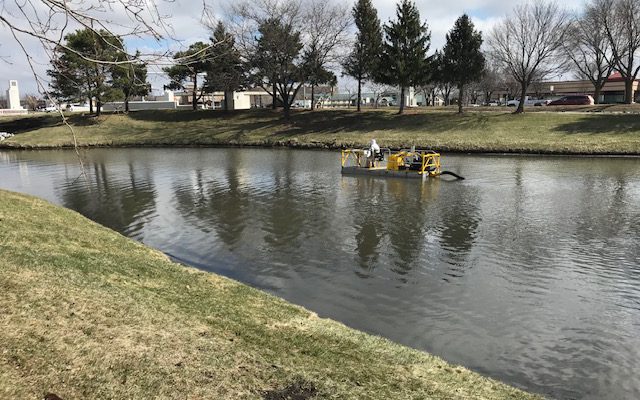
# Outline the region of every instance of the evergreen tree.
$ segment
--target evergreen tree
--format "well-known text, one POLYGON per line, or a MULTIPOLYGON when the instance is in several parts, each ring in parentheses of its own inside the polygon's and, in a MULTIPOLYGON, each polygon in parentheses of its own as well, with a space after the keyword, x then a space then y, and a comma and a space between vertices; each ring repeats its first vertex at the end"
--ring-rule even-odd
POLYGON ((453 85, 450 79, 451 75, 447 73, 444 64, 443 53, 437 50, 430 58, 430 65, 431 79, 435 86, 442 96, 445 106, 450 106, 450 97, 453 85))
POLYGON ((112 70, 112 78, 111 83, 113 88, 122 92, 122 95, 124 99, 125 112, 129 112, 129 101, 132 96, 146 96, 150 91, 150 86, 147 82, 147 67, 145 63, 135 61, 135 59, 139 58, 139 52, 137 52, 135 58, 129 62, 121 65, 116 65, 112 70))
POLYGON ((321 59, 322 57, 317 49, 312 48, 303 52, 303 57, 304 69, 307 76, 307 81, 311 86, 311 109, 315 109, 315 90, 316 86, 324 84, 329 84, 337 81, 337 78, 334 73, 325 68, 321 59))
POLYGON ((463 113, 464 90, 465 86, 481 79, 485 64, 485 58, 480 49, 483 42, 482 34, 474 29, 474 25, 466 13, 456 20, 454 27, 446 36, 446 43, 443 49, 442 56, 442 71, 447 77, 446 81, 457 85, 459 93, 458 104, 458 112, 463 113))
POLYGON ((228 31, 223 23, 219 22, 214 31, 212 39, 212 47, 210 53, 210 62, 208 66, 205 85, 208 92, 220 91, 224 91, 224 110, 230 110, 230 94, 243 86, 245 82, 244 71, 239 52, 236 47, 233 35, 228 31))
POLYGON ((178 89, 187 90, 187 82, 192 83, 192 104, 193 110, 197 110, 197 102, 201 99, 205 92, 205 85, 198 89, 198 75, 206 72, 210 65, 210 46, 202 42, 196 42, 189 46, 187 50, 176 53, 173 58, 177 61, 176 65, 162 69, 168 74, 171 81, 168 87, 175 90, 178 89))
POLYGON ((55 96, 61 99, 69 101, 79 101, 83 99, 88 99, 90 106, 90 112, 93 113, 93 99, 96 99, 96 114, 101 115, 102 102, 116 99, 117 91, 110 85, 110 81, 114 67, 117 63, 122 61, 124 50, 121 39, 104 30, 96 31, 89 29, 82 29, 65 36, 66 48, 58 45, 55 50, 56 57, 52 61, 53 68, 46 72, 52 78, 50 85, 55 96))
POLYGON ((280 19, 271 18, 260 24, 256 50, 252 57, 251 63, 254 70, 254 79, 275 99, 280 101, 284 109, 284 116, 288 119, 290 115, 290 108, 306 76, 305 66, 300 53, 302 49, 301 34, 291 24, 280 19))
POLYGON ((361 90, 363 81, 365 81, 373 78, 379 64, 382 47, 382 32, 376 9, 372 5, 371 0, 358 0, 353 9, 352 14, 358 31, 356 41, 352 50, 343 65, 344 73, 358 80, 358 89, 357 110, 360 111, 361 107, 361 90))
POLYGON ((418 9, 411 0, 403 0, 397 6, 396 14, 397 20, 384 25, 385 39, 383 46, 382 62, 379 69, 377 79, 382 83, 399 86, 401 90, 401 94, 399 114, 403 113, 405 105, 405 92, 406 88, 424 83, 428 75, 429 62, 426 55, 430 45, 430 33, 426 24, 421 23, 418 9))

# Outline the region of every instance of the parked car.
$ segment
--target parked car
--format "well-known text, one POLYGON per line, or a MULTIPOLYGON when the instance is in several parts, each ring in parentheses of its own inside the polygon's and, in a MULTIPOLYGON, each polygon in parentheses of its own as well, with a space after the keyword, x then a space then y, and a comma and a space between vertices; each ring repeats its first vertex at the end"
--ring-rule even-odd
POLYGON ((68 104, 66 110, 70 112, 86 112, 90 111, 90 109, 89 104, 81 104, 78 103, 74 104, 68 104))
MULTIPOLYGON (((548 105, 551 101, 547 99, 541 99, 531 98, 527 96, 526 95, 524 105, 527 106, 544 106, 548 105)), ((510 107, 516 107, 519 105, 520 101, 519 99, 513 99, 515 100, 511 100, 507 101, 506 105, 510 107)))
POLYGON ((593 105, 594 101, 593 97, 589 95, 571 95, 569 96, 565 96, 552 102, 547 105, 551 106, 572 105, 593 105))
POLYGON ((57 112, 59 109, 59 107, 54 105, 50 105, 43 108, 42 107, 42 111, 47 113, 52 112, 57 112))

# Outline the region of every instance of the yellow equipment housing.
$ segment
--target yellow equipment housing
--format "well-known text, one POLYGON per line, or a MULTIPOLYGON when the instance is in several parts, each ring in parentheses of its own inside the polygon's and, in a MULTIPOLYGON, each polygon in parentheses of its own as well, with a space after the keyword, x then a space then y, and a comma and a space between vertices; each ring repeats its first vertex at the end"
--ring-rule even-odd
POLYGON ((435 176, 439 175, 441 171, 440 158, 440 154, 431 151, 423 150, 419 150, 415 151, 401 151, 390 155, 387 162, 387 170, 394 171, 403 171, 410 170, 422 175, 427 174, 431 176, 435 176))

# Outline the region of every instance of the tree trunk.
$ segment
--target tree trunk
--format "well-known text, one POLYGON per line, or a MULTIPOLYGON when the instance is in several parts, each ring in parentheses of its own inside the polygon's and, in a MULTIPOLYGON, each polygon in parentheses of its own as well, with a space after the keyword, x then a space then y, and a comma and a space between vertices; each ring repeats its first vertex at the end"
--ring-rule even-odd
MULTIPOLYGON (((290 117, 290 106, 294 99, 289 100, 289 94, 288 90, 289 90, 288 86, 285 86, 284 90, 280 92, 283 110, 284 114, 284 119, 289 121, 290 117)), ((295 94, 294 97, 295 99, 295 94)))
POLYGON ((405 105, 405 87, 403 86, 401 87, 400 100, 400 106, 398 114, 403 114, 405 105))
POLYGON ((517 109, 513 114, 517 114, 524 113, 524 102, 526 95, 527 86, 526 82, 523 81, 521 85, 521 94, 517 109))
POLYGON ((129 113, 129 95, 126 95, 125 98, 124 102, 125 108, 125 113, 129 113))
POLYGON ((460 84, 458 88, 459 89, 458 108, 458 114, 462 114, 463 113, 463 109, 464 89, 464 85, 462 84, 460 84))
POLYGON ((594 92, 594 103, 596 104, 600 104, 600 100, 601 92, 604 82, 603 80, 602 82, 595 83, 594 92))
POLYGON ((193 84, 192 99, 192 109, 195 110, 197 109, 197 74, 194 74, 193 76, 193 80, 194 86, 193 84))
POLYGON ((634 102, 634 98, 633 87, 634 80, 630 78, 626 78, 625 81, 625 103, 627 104, 631 104, 634 102))
POLYGON ((358 85, 357 104, 357 111, 360 112, 361 110, 361 81, 362 81, 361 77, 358 77, 358 85))
POLYGON ((99 97, 98 99, 97 97, 96 102, 96 115, 99 116, 101 115, 101 111, 102 103, 99 97))
POLYGON ((91 97, 89 97, 89 105, 90 111, 89 109, 90 114, 93 114, 93 101, 91 97))
MULTIPOLYGON (((311 105, 310 109, 313 111, 315 108, 314 96, 315 94, 315 84, 312 84, 311 87, 311 105)), ((305 107, 306 109, 306 105, 305 103, 305 107)))
POLYGON ((276 108, 276 99, 277 101, 276 92, 276 84, 274 81, 273 85, 272 98, 272 109, 275 110, 276 108))

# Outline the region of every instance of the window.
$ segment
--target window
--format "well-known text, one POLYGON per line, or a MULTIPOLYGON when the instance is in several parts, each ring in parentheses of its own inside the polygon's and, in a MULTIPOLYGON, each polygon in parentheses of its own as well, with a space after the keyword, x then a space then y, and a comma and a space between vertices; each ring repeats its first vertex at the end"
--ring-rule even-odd
POLYGON ((11 86, 15 86, 13 87, 17 86, 17 81, 11 81, 11 86))

